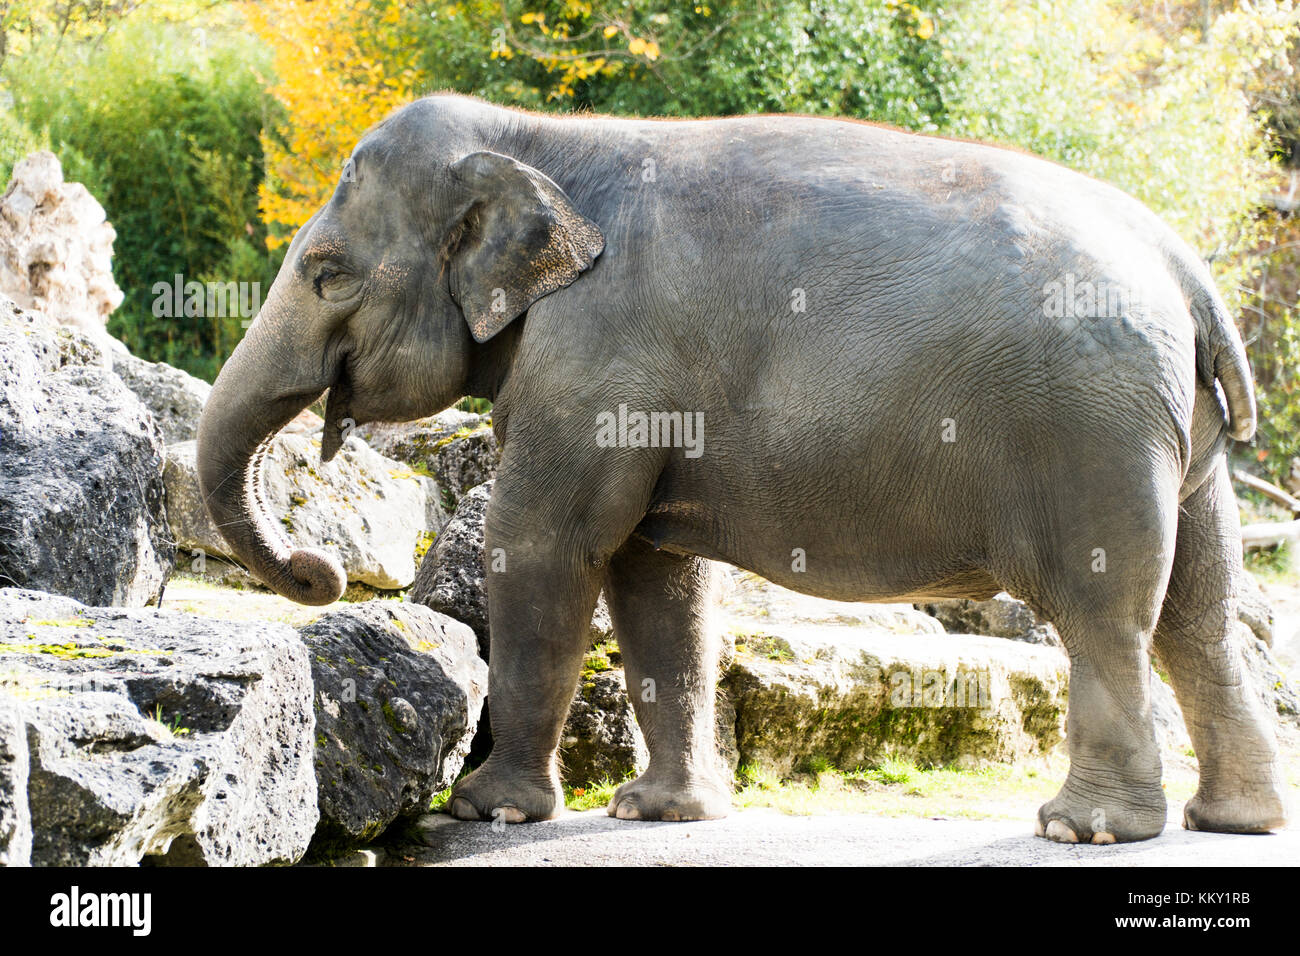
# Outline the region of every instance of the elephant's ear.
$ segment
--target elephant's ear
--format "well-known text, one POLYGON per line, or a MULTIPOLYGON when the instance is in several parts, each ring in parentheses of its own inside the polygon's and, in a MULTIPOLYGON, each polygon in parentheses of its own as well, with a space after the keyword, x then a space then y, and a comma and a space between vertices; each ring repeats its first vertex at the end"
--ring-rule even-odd
POLYGON ((451 174, 472 196, 459 239, 450 253, 450 287, 477 342, 487 341, 540 298, 572 283, 602 252, 605 240, 597 226, 578 212, 561 188, 539 171, 500 154, 484 151, 468 155, 451 166, 451 174))

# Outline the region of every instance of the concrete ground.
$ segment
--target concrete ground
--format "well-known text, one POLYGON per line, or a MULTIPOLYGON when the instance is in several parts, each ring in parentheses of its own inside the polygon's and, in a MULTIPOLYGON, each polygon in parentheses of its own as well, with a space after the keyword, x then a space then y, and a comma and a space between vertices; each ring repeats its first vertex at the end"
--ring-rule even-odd
POLYGON ((611 819, 603 810, 569 812, 552 822, 495 828, 487 823, 464 823, 442 814, 425 817, 418 828, 420 843, 393 844, 384 855, 383 865, 396 866, 1097 866, 1143 867, 1154 866, 1232 867, 1300 865, 1300 828, 1255 837, 1188 832, 1173 818, 1162 836, 1142 843, 1108 846, 1065 846, 1032 836, 1031 821, 1019 822, 881 817, 864 814, 827 814, 795 816, 768 809, 750 809, 721 820, 690 823, 641 823, 611 819))

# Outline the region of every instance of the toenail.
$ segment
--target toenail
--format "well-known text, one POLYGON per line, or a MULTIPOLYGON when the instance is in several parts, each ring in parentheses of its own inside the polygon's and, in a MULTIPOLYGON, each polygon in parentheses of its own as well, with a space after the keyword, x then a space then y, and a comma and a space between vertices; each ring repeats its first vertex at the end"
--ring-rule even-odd
POLYGON ((1046 831, 1047 838, 1060 842, 1074 844, 1078 842, 1078 838, 1075 832, 1069 827, 1059 820, 1052 820, 1047 824, 1046 831))

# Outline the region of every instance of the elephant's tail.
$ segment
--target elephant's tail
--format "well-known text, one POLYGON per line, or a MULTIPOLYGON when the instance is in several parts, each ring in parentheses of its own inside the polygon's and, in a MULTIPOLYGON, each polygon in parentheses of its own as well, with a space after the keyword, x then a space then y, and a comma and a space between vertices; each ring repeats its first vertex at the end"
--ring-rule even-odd
POLYGON ((1195 325, 1196 370, 1201 381, 1212 390, 1217 379, 1222 388, 1228 410, 1228 434, 1238 441, 1249 441, 1255 433, 1257 417, 1253 378, 1241 337, 1208 269, 1189 249, 1175 258, 1173 263, 1195 325))

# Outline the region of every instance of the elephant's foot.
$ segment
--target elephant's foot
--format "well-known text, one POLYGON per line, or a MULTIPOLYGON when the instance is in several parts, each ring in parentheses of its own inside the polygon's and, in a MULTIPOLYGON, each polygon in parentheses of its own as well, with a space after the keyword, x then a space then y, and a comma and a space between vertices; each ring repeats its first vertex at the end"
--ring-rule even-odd
POLYGON ((1288 815, 1285 797, 1281 787, 1272 783, 1266 783, 1256 788, 1220 793, 1208 792, 1204 784, 1184 807, 1184 825, 1188 830, 1246 834, 1268 832, 1285 827, 1288 815))
POLYGON ((1166 822, 1167 811, 1163 791, 1159 785, 1090 788, 1072 779, 1068 780, 1058 795, 1039 808, 1035 830, 1036 835, 1061 843, 1110 844, 1120 842, 1134 842, 1153 838, 1161 833, 1166 822))
POLYGON ((704 782, 684 782, 658 777, 649 772, 619 787, 608 806, 608 814, 623 820, 664 821, 681 822, 686 821, 716 819, 726 816, 731 810, 730 795, 718 786, 704 782))
POLYGON ((564 806, 563 794, 557 779, 548 782, 495 769, 490 758, 485 764, 455 784, 447 804, 450 813, 460 820, 484 820, 494 822, 519 823, 553 819, 564 806))

